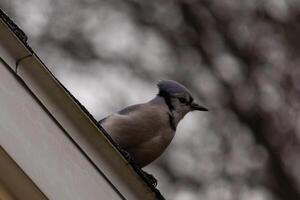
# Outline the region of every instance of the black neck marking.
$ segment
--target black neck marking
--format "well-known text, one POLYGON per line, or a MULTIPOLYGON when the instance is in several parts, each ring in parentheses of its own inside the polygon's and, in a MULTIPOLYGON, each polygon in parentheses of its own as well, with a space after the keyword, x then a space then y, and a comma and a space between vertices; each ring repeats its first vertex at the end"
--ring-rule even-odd
POLYGON ((172 129, 172 130, 176 131, 176 125, 174 121, 174 118, 172 114, 168 113, 170 126, 172 129))
POLYGON ((170 126, 175 132, 176 129, 176 125, 174 119, 173 113, 172 111, 174 110, 174 106, 171 103, 171 96, 165 92, 161 91, 160 91, 158 95, 159 96, 163 98, 164 98, 166 105, 167 105, 170 112, 168 113, 170 126))
POLYGON ((162 97, 163 99, 164 97, 165 102, 169 109, 171 113, 172 113, 172 112, 174 109, 174 107, 171 103, 171 96, 167 93, 163 91, 159 91, 158 96, 162 97))

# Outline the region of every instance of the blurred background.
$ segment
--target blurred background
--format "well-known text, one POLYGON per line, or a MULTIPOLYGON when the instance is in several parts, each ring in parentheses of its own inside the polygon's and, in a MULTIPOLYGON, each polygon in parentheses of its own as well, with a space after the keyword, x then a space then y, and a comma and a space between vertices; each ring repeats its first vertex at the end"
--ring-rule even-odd
POLYGON ((158 181, 158 188, 167 199, 178 200, 300 200, 300 194, 300 100, 300 61, 299 57, 300 45, 300 0, 187 0, 169 1, 157 0, 153 1, 139 0, 63 0, 1 0, 0 6, 24 31, 29 39, 29 44, 55 75, 71 92, 98 120, 128 105, 148 101, 157 93, 156 83, 160 79, 173 79, 183 84, 191 90, 197 100, 210 109, 209 113, 190 113, 180 123, 175 138, 163 156, 144 170, 154 174, 158 181))

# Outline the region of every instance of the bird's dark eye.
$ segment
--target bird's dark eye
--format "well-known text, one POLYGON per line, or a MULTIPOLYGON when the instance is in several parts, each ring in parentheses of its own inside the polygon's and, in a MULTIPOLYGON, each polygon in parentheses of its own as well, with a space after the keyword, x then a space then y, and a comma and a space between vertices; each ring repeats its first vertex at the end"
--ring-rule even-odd
POLYGON ((178 98, 181 104, 182 103, 187 103, 187 100, 186 99, 181 97, 182 98, 178 98))

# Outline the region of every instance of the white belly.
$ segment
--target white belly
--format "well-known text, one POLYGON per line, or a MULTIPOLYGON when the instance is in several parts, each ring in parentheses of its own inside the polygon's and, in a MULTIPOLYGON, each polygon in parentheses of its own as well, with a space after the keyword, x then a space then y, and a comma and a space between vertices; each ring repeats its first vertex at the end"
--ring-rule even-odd
POLYGON ((170 143, 174 136, 175 132, 170 130, 168 131, 158 135, 150 140, 132 148, 127 150, 133 158, 133 159, 137 161, 140 166, 142 167, 150 163, 159 157, 165 150, 170 143))

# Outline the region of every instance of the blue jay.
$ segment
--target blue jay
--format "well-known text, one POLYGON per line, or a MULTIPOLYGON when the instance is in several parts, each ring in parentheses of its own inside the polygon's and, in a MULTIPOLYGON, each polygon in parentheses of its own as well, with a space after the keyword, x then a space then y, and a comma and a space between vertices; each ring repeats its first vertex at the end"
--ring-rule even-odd
POLYGON ((127 152, 140 167, 144 167, 153 161, 161 155, 174 137, 177 125, 184 116, 190 111, 198 110, 199 111, 207 111, 207 109, 194 102, 194 100, 189 90, 182 85, 172 80, 162 80, 157 83, 159 91, 157 95, 153 99, 148 102, 127 107, 122 110, 99 121, 101 125, 121 148, 127 152))

